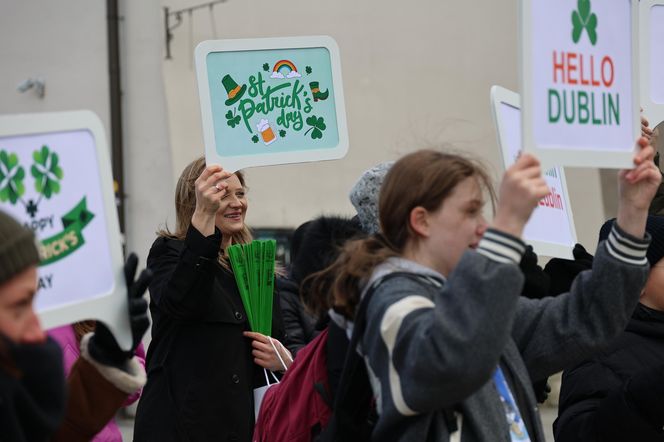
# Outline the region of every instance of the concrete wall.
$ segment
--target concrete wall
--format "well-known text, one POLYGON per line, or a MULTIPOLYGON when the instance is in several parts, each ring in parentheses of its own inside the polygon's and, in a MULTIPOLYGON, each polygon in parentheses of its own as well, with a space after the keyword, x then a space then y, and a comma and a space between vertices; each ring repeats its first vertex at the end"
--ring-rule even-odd
POLYGON ((128 250, 134 250, 142 259, 146 259, 149 248, 155 237, 155 231, 166 224, 173 226, 175 221, 173 204, 174 186, 171 152, 169 137, 167 112, 162 71, 162 27, 163 23, 159 0, 144 0, 138 1, 124 0, 121 5, 121 13, 124 17, 120 30, 122 37, 121 41, 124 126, 125 142, 125 177, 127 233, 128 250))
MULTIPOLYGON (((164 60, 162 4, 175 9, 201 3, 190 0, 121 1, 121 41, 125 139, 128 247, 145 257, 155 229, 166 221, 173 224, 172 201, 175 179, 186 163, 203 152, 198 100, 192 59, 194 46, 204 39, 329 34, 337 40, 341 49, 351 148, 347 157, 339 161, 255 169, 248 172, 251 203, 248 222, 257 227, 294 226, 320 213, 353 213, 346 195, 357 177, 366 167, 415 149, 441 142, 450 142, 485 159, 499 176, 499 154, 489 106, 489 88, 493 83, 517 90, 517 2, 448 2, 425 0, 415 3, 390 0, 324 2, 320 0, 248 1, 234 0, 184 16, 182 25, 173 31, 172 60, 164 60)), ((42 0, 1 1, 0 21, 0 97, 0 113, 66 110, 86 108, 96 111, 109 131, 109 108, 105 1, 71 0, 64 3, 42 0), (30 91, 19 95, 15 85, 32 75, 46 78, 46 97, 41 101, 30 91)), ((573 169, 567 171, 580 241, 593 248, 597 229, 604 217, 599 176, 595 170, 573 169)))
MULTIPOLYGON (((72 0, 57 2, 42 0, 1 0, 0 5, 0 99, 0 113, 7 114, 89 109, 99 115, 105 128, 110 149, 110 111, 106 8, 106 1, 72 0), (17 84, 30 77, 42 77, 46 82, 46 96, 40 100, 32 89, 20 94, 16 89, 17 84)), ((121 70, 123 93, 123 123, 124 127, 126 206, 126 238, 128 250, 136 251, 144 261, 157 227, 172 216, 172 169, 162 72, 162 33, 161 7, 158 0, 120 1, 121 29, 121 70)))
MULTIPOLYGON (((165 62, 164 69, 173 151, 174 175, 178 174, 189 161, 203 152, 197 89, 192 59, 194 46, 202 40, 218 38, 239 38, 329 34, 337 40, 341 53, 351 147, 348 156, 341 161, 253 169, 248 172, 251 204, 247 222, 254 226, 294 226, 322 212, 351 214, 353 210, 347 199, 347 193, 362 171, 376 163, 431 144, 450 142, 485 159, 499 173, 500 158, 489 106, 489 88, 495 83, 517 91, 517 2, 444 2, 437 0, 423 0, 416 3, 392 0, 351 1, 291 0, 277 2, 266 0, 243 1, 229 0, 210 11, 206 9, 183 16, 183 24, 175 30, 172 48, 173 59, 165 62)), ((588 169, 568 170, 579 239, 588 246, 594 248, 596 233, 604 218, 598 172, 588 169)), ((188 0, 169 0, 162 3, 175 9, 195 4, 188 0)))
POLYGON ((91 109, 101 118, 105 128, 109 127, 109 86, 108 76, 105 1, 70 0, 65 3, 42 0, 24 0, 20 1, 2 0, 0 4, 0 99, 0 114, 91 109), (46 82, 46 96, 39 100, 33 89, 21 94, 15 89, 18 84, 29 77, 42 77, 46 82))

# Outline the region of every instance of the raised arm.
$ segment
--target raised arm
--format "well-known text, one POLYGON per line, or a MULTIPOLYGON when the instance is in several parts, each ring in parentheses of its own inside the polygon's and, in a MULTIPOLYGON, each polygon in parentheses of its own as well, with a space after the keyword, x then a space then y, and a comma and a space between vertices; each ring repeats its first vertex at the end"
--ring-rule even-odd
POLYGON ((540 300, 519 300, 513 335, 528 368, 532 379, 536 381, 587 358, 592 352, 604 345, 622 331, 635 306, 647 276, 648 268, 645 256, 650 239, 644 237, 649 204, 661 180, 661 175, 653 162, 654 151, 645 138, 638 140, 639 150, 634 159, 635 168, 618 172, 620 201, 617 220, 607 240, 599 243, 592 270, 580 273, 572 285, 570 292, 557 297, 540 300))
POLYGON ((221 200, 226 193, 227 185, 225 181, 230 175, 218 165, 207 166, 195 182, 196 206, 184 242, 162 238, 155 242, 148 257, 148 267, 154 272, 154 278, 150 288, 151 299, 161 311, 177 319, 191 319, 204 312, 208 300, 211 295, 214 282, 214 266, 221 247, 222 237, 220 232, 215 226, 216 215, 221 205, 221 200))

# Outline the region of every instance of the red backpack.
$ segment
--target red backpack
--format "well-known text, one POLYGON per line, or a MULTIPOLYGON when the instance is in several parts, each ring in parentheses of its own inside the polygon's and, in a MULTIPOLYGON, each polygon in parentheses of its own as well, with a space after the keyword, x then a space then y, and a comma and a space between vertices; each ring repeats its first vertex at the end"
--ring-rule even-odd
POLYGON ((332 414, 331 404, 329 404, 330 392, 327 369, 327 353, 328 329, 326 328, 312 341, 299 351, 293 363, 280 382, 267 390, 263 399, 254 431, 253 442, 311 442, 327 424, 332 414))

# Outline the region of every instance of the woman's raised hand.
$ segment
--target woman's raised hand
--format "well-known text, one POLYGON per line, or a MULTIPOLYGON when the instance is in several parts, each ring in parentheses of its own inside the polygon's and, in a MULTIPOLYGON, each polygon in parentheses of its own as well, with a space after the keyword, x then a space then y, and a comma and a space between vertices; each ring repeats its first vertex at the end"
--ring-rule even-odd
POLYGON ((254 362, 258 365, 271 371, 286 371, 293 361, 291 354, 278 340, 255 332, 243 332, 244 336, 252 339, 252 354, 254 358, 254 362))
POLYGON ((649 206, 658 189, 662 179, 661 173, 653 161, 655 152, 648 139, 643 136, 637 140, 638 151, 634 155, 634 169, 622 170, 618 173, 619 201, 617 223, 623 230, 632 235, 640 238, 644 235, 649 206))
POLYGON ((523 228, 540 200, 551 192, 542 176, 539 160, 530 154, 523 154, 518 159, 504 174, 499 191, 496 213, 492 226, 501 231, 518 237, 522 236, 523 228))
POLYGON ((192 225, 205 236, 209 236, 214 233, 216 212, 220 209, 221 199, 226 193, 227 185, 226 180, 233 174, 226 171, 219 165, 210 165, 205 168, 195 182, 196 207, 192 219, 192 225))

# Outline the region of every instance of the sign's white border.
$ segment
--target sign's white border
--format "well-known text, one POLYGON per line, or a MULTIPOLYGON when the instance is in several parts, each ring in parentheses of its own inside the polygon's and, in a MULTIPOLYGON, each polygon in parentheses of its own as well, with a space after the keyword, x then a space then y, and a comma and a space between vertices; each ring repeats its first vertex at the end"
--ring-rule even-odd
POLYGON ((93 319, 101 320, 109 327, 120 346, 127 349, 131 346, 132 340, 128 311, 127 291, 123 268, 124 260, 121 245, 121 237, 113 187, 111 164, 105 132, 102 124, 97 115, 90 111, 80 111, 8 115, 0 115, 0 137, 15 136, 26 136, 47 133, 68 132, 86 130, 93 136, 96 148, 97 165, 102 194, 112 266, 114 270, 114 289, 110 292, 98 294, 92 299, 77 303, 53 308, 38 312, 43 328, 48 329, 82 320, 93 319))
MULTIPOLYGON (((649 120, 651 129, 664 120, 664 105, 660 103, 656 103, 652 100, 651 91, 651 73, 650 69, 651 65, 651 11, 654 6, 659 6, 664 7, 664 0, 641 0, 639 4, 640 24, 640 48, 641 102, 645 117, 649 120)), ((664 48, 664 42, 661 42, 661 48, 664 48)))
POLYGON ((349 144, 339 49, 335 40, 328 36, 309 36, 307 37, 293 37, 227 40, 210 40, 199 43, 195 50, 195 62, 200 102, 206 158, 208 164, 219 164, 229 171, 234 171, 247 167, 339 159, 345 156, 348 150, 349 144), (326 48, 330 54, 339 143, 335 148, 313 149, 303 151, 257 154, 243 157, 239 156, 222 157, 217 152, 216 147, 207 68, 207 54, 217 52, 227 52, 261 50, 315 48, 326 48))
MULTIPOLYGON (((515 108, 520 109, 520 99, 519 94, 500 86, 494 85, 490 90, 492 113, 497 131, 497 138, 503 160, 504 167, 508 169, 509 147, 506 140, 506 134, 507 130, 501 117, 501 104, 506 104, 515 108)), ((574 223, 572 210, 569 197, 565 175, 563 167, 558 167, 562 189, 563 196, 567 205, 569 227, 573 243, 568 245, 533 240, 525 238, 526 242, 533 246, 534 251, 539 255, 544 256, 557 257, 567 259, 573 259, 573 249, 577 241, 577 236, 574 223)))
POLYGON ((632 100, 633 135, 634 145, 633 149, 619 152, 606 150, 588 149, 579 148, 571 149, 567 146, 554 146, 548 145, 543 149, 537 142, 532 129, 534 124, 532 110, 532 105, 534 98, 532 87, 533 80, 532 57, 532 44, 535 32, 543 32, 532 28, 531 13, 531 5, 535 0, 520 0, 519 7, 519 32, 520 50, 519 57, 520 91, 523 104, 522 111, 522 134, 525 150, 536 155, 546 167, 555 165, 602 168, 633 168, 633 157, 636 147, 635 141, 640 134, 639 75, 639 0, 621 0, 630 2, 632 39, 631 38, 632 100))

